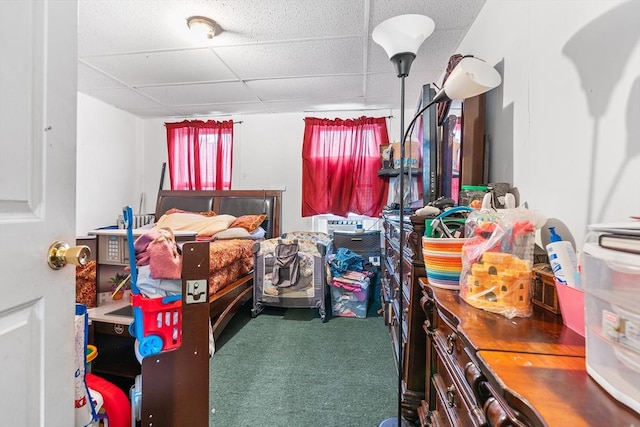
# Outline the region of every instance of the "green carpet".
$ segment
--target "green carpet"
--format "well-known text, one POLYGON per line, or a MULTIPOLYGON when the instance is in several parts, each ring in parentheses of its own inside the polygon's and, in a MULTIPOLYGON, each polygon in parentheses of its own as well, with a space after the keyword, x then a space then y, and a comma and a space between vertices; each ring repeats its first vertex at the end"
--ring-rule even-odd
POLYGON ((267 307, 257 318, 251 319, 249 303, 243 307, 226 328, 216 343, 216 352, 210 362, 210 426, 315 427, 373 427, 397 412, 397 375, 390 338, 382 317, 374 316, 365 319, 328 316, 328 321, 323 324, 316 309, 286 309, 267 307))

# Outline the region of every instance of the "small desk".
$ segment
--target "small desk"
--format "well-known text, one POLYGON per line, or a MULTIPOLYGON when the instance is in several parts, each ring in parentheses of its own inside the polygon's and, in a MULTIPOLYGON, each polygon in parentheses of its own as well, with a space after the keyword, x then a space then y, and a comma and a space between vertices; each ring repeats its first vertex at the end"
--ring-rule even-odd
POLYGON ((98 353, 97 357, 92 363, 92 372, 112 382, 122 389, 128 396, 128 391, 135 381, 135 377, 141 373, 141 366, 135 355, 135 338, 129 334, 129 326, 133 319, 133 316, 110 314, 114 311, 126 310, 130 306, 128 291, 121 300, 104 303, 98 307, 89 309, 88 314, 90 323, 89 332, 89 343, 96 346, 98 353))

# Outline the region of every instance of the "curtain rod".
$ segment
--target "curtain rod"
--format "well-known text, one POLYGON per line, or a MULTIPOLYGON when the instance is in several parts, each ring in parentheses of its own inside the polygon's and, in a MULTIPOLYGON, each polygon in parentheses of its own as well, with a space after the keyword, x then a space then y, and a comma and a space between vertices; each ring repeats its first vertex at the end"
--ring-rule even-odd
MULTIPOLYGON (((381 116, 388 119, 394 118, 394 116, 392 115, 388 115, 390 116, 381 116)), ((305 119, 306 118, 303 118, 303 122, 305 119)))

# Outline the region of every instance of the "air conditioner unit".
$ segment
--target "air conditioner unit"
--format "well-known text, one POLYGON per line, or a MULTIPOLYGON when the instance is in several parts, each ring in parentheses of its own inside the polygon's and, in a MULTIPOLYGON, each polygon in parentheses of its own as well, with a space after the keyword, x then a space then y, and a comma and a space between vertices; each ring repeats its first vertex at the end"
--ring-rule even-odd
POLYGON ((349 214, 347 217, 326 214, 324 215, 317 215, 313 217, 313 231, 323 232, 332 235, 335 230, 354 232, 359 227, 365 230, 380 230, 382 222, 380 218, 376 218, 365 216, 349 214))

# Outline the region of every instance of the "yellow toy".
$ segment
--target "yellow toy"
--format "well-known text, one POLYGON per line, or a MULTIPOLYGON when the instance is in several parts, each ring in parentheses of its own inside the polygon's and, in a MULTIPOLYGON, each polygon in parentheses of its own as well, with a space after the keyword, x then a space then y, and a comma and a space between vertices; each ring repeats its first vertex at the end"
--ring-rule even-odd
POLYGON ((475 307, 502 314, 510 318, 515 316, 526 317, 530 315, 532 310, 530 290, 531 264, 507 253, 497 252, 485 252, 479 260, 471 265, 471 269, 466 279, 466 285, 463 289, 463 299, 475 307))

